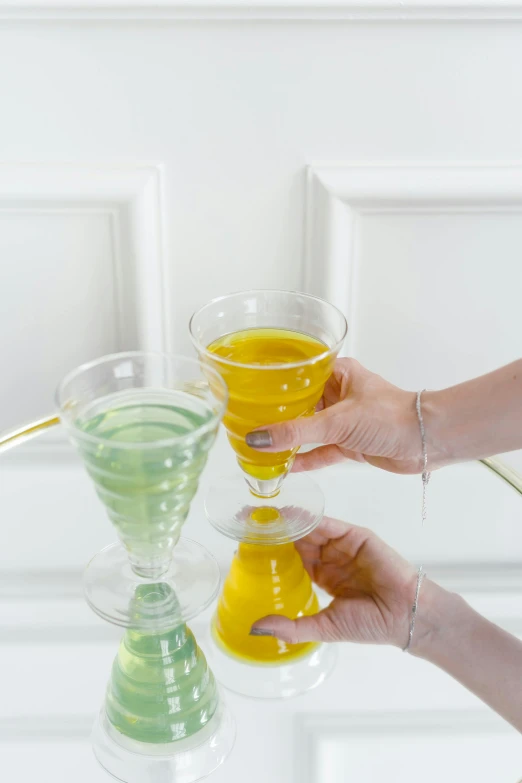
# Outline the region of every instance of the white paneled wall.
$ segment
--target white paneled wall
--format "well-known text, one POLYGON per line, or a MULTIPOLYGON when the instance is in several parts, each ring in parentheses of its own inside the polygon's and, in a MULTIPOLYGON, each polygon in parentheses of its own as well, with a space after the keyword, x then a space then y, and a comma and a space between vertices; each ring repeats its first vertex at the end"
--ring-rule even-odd
POLYGON ((52 412, 56 385, 66 372, 83 362, 120 350, 140 348, 162 351, 170 340, 166 299, 167 280, 161 166, 136 163, 123 165, 43 163, 0 163, 0 289, 3 297, 0 312, 0 331, 5 337, 4 358, 7 382, 0 387, 0 431, 8 426, 52 412))
MULTIPOLYGON (((491 369, 520 355, 522 268, 522 3, 466 0, 396 2, 295 0, 206 0, 95 0, 2 0, 0 7, 0 329, 1 339, 0 430, 53 410, 54 387, 67 369, 105 352, 139 347, 191 353, 187 325, 190 314, 212 296, 250 287, 306 289, 331 299, 346 311, 350 329, 346 351, 397 383, 413 388, 442 386, 491 369)), ((88 613, 81 596, 80 567, 114 535, 82 469, 66 446, 56 450, 52 433, 0 462, 0 516, 5 539, 0 555, 0 673, 0 773, 2 781, 104 781, 88 752, 88 726, 100 702, 119 634, 88 613)), ((336 674, 319 690, 287 704, 257 704, 230 697, 239 725, 237 749, 215 782, 360 783, 453 779, 513 783, 522 776, 520 738, 442 673, 395 651, 343 646, 336 674)), ((420 486, 415 479, 386 475, 358 466, 320 475, 329 512, 373 527, 412 560, 429 562, 432 575, 465 594, 481 610, 516 634, 522 629, 518 496, 479 466, 465 466, 434 477, 430 490, 430 529, 423 536, 418 529, 420 486)), ((195 500, 186 532, 216 551, 224 571, 234 549, 204 521, 202 491, 195 500)), ((205 474, 204 487, 234 459, 221 441, 205 474)), ((195 621, 194 631, 205 642, 208 616, 195 621)))
POLYGON ((347 165, 311 166, 308 173, 308 201, 306 255, 307 286, 347 311, 351 328, 344 351, 396 383, 413 389, 423 385, 435 388, 478 375, 520 357, 520 294, 522 283, 522 166, 510 162, 501 166, 477 164, 447 166, 442 163, 429 165, 347 165))

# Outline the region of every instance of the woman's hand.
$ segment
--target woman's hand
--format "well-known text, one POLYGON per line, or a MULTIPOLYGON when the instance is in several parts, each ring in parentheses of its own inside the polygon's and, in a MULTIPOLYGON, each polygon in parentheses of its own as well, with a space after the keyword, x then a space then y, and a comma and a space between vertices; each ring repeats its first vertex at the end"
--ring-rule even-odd
POLYGON ((312 641, 349 641, 362 643, 389 644, 404 647, 408 640, 411 609, 415 593, 417 574, 415 568, 369 530, 326 517, 316 530, 295 545, 312 580, 334 598, 331 604, 316 615, 292 620, 282 616, 268 616, 256 622, 250 632, 254 635, 273 635, 289 643, 312 641))
POLYGON ((363 367, 354 359, 341 359, 336 362, 333 374, 327 382, 315 415, 264 427, 246 435, 248 446, 270 452, 280 452, 306 444, 325 444, 318 448, 296 456, 293 470, 300 471, 325 467, 345 459, 365 461, 394 473, 416 473, 422 470, 420 433, 416 412, 416 394, 398 388, 363 367))
MULTIPOLYGON (((247 434, 246 439, 249 446, 271 452, 285 451, 306 444, 325 444, 307 453, 297 455, 293 466, 296 471, 322 468, 345 459, 360 460, 395 473, 420 473, 423 468, 421 441, 416 409, 416 394, 399 389, 363 367, 354 359, 341 359, 336 362, 333 374, 327 382, 315 415, 264 427, 247 434)), ((522 448, 522 359, 488 374, 443 390, 422 393, 422 405, 429 470, 456 462, 483 458, 522 448)))
MULTIPOLYGON (((306 568, 313 580, 334 598, 329 606, 315 615, 294 620, 277 615, 260 618, 251 629, 252 635, 272 635, 289 643, 316 641, 332 642, 339 641, 393 645, 404 648, 408 640, 417 576, 415 569, 372 532, 326 517, 316 530, 296 544, 306 568)), ((422 584, 412 643, 409 652, 434 664, 456 679, 522 732, 522 642, 478 614, 458 595, 448 592, 426 578, 422 584)))

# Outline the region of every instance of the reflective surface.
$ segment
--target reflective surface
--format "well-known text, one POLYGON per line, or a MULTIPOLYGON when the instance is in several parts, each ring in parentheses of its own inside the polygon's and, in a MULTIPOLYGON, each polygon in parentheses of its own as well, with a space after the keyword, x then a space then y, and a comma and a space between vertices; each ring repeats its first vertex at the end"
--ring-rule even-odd
MULTIPOLYGON (((70 446, 43 448, 51 433, 2 455, 0 490, 3 529, 9 544, 0 551, 0 659, 4 675, 0 705, 1 768, 12 783, 27 783, 51 769, 54 783, 108 783, 109 779, 92 754, 89 739, 92 722, 98 712, 122 631, 103 622, 86 607, 82 594, 81 572, 88 557, 111 540, 112 530, 80 462, 70 446), (44 676, 33 676, 35 660, 44 676)), ((365 783, 383 767, 391 769, 414 747, 418 764, 431 752, 435 766, 424 766, 429 783, 440 783, 450 762, 461 766, 476 781, 519 780, 521 736, 494 716, 490 716, 474 698, 443 673, 391 648, 343 644, 327 648, 337 652, 338 662, 332 674, 315 689, 298 698, 277 702, 248 699, 229 691, 225 695, 238 724, 238 743, 226 762, 210 776, 210 783, 289 781, 298 772, 305 781, 309 756, 302 749, 312 748, 314 779, 324 780, 324 763, 332 763, 331 780, 345 781, 347 765, 365 783), (422 717, 433 717, 433 725, 423 726, 422 717)), ((520 528, 520 494, 480 464, 455 466, 434 473, 428 490, 431 515, 423 530, 419 525, 420 477, 387 474, 363 465, 345 464, 314 475, 328 497, 328 514, 371 528, 412 562, 424 562, 432 579, 457 592, 482 613, 515 634, 522 632, 522 538, 520 528)), ((235 467, 235 458, 223 432, 214 450, 183 532, 213 550, 225 574, 238 544, 210 529, 202 507, 206 487, 220 471, 235 467)), ((230 655, 222 655, 232 674, 228 688, 240 687, 247 675, 251 688, 256 671, 288 674, 289 666, 251 666, 230 655)), ((211 620, 211 608, 189 624, 218 682, 226 678, 206 635, 211 620)), ((111 742, 112 755, 126 753, 131 772, 143 758, 111 742)), ((309 658, 294 660, 294 668, 309 658)))

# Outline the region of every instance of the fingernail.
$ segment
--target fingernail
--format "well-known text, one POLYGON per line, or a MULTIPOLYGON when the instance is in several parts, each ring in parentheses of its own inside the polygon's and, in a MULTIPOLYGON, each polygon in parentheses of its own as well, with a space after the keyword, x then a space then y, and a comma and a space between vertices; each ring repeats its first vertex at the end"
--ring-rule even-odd
POLYGON ((261 430, 261 431, 250 432, 246 436, 246 441, 247 445, 253 448, 264 448, 272 446, 272 438, 270 432, 261 430))
POLYGON ((261 628, 251 628, 249 635, 256 636, 274 636, 273 632, 269 629, 261 628))

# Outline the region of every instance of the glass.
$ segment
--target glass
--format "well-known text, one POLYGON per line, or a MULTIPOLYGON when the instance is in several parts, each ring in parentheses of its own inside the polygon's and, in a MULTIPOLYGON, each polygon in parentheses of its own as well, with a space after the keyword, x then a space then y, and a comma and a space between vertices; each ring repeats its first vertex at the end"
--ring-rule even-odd
POLYGON ((220 579, 218 564, 202 545, 179 537, 227 403, 227 387, 218 374, 194 360, 159 354, 132 352, 103 357, 72 371, 60 384, 56 395, 60 413, 0 438, 0 448, 14 445, 61 421, 80 455, 121 542, 106 547, 91 560, 85 572, 84 589, 90 607, 103 618, 127 629, 113 666, 105 701, 93 731, 93 749, 101 765, 116 778, 131 783, 172 781, 190 783, 208 775, 226 758, 235 740, 234 722, 221 698, 211 669, 185 621, 203 610, 216 597, 220 579))
POLYGON ((311 530, 321 519, 324 507, 323 496, 308 476, 288 476, 298 448, 277 453, 268 453, 250 448, 245 441, 246 434, 256 428, 313 414, 347 332, 346 320, 339 310, 327 302, 305 294, 282 291, 250 291, 222 297, 211 302, 194 314, 190 322, 191 337, 200 358, 208 368, 219 372, 228 386, 229 399, 223 422, 247 487, 240 477, 227 479, 226 483, 216 483, 207 500, 207 513, 212 524, 223 533, 239 540, 255 543, 262 537, 271 543, 296 540, 311 530))
POLYGON ((205 505, 208 518, 220 532, 241 542, 226 579, 212 623, 209 650, 217 677, 226 687, 252 697, 289 697, 321 684, 334 665, 334 648, 313 643, 289 645, 270 637, 250 636, 252 622, 269 614, 284 614, 292 618, 315 613, 320 607, 308 576, 292 542, 311 532, 323 517, 324 496, 308 475, 289 475, 297 448, 275 453, 250 449, 244 436, 255 428, 314 414, 348 328, 341 312, 327 302, 304 294, 280 291, 252 291, 219 298, 199 310, 190 321, 191 336, 202 362, 225 378, 230 393, 224 423, 243 477, 222 477, 211 486, 205 505))
POLYGON ((226 405, 227 393, 223 380, 209 368, 203 370, 197 361, 165 355, 133 352, 106 357, 81 367, 69 374, 59 385, 57 396, 61 419, 80 455, 121 541, 106 548, 92 559, 86 570, 84 584, 87 601, 93 610, 112 623, 128 626, 133 619, 129 613, 136 590, 145 580, 155 582, 159 577, 175 586, 182 619, 187 620, 201 612, 214 598, 219 585, 219 571, 213 557, 201 546, 187 540, 179 542, 181 531, 226 405))

